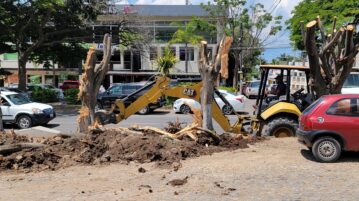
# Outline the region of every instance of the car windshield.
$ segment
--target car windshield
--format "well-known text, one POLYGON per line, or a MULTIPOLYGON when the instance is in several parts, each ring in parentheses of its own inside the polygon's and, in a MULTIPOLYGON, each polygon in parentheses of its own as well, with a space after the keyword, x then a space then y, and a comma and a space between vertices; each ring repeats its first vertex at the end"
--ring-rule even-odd
POLYGON ((347 78, 345 82, 344 83, 343 88, 354 88, 359 87, 359 74, 350 74, 347 78))
POLYGON ((32 102, 27 98, 24 96, 20 94, 9 94, 11 95, 6 95, 6 96, 12 103, 16 105, 20 105, 30 103, 32 102))

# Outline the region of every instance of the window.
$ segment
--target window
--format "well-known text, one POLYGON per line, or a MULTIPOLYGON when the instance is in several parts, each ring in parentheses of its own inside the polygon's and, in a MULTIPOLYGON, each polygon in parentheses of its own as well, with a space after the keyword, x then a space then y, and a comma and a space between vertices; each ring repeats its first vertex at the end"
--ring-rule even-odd
POLYGON ((161 43, 165 43, 171 40, 173 35, 177 30, 179 28, 173 27, 156 27, 155 36, 155 38, 156 42, 161 43))
POLYGON ((122 91, 122 86, 114 86, 109 89, 110 94, 120 94, 122 91))
POLYGON ((157 49, 157 47, 150 47, 150 60, 156 60, 158 56, 157 49))
POLYGON ((355 74, 353 73, 349 75, 344 83, 343 87, 346 88, 354 88, 359 86, 359 74, 355 74))
POLYGON ((350 116, 359 116, 359 107, 358 101, 359 99, 353 98, 351 99, 342 99, 336 102, 328 109, 326 113, 331 115, 350 116))
MULTIPOLYGON (((187 57, 187 61, 194 61, 194 48, 192 47, 187 47, 187 57)), ((185 52, 186 54, 186 48, 184 47, 180 47, 180 52, 178 53, 180 53, 179 57, 180 55, 180 60, 183 61, 185 61, 186 59, 185 52)))
POLYGON ((119 50, 115 50, 112 56, 111 57, 110 61, 113 63, 118 64, 122 63, 121 62, 121 55, 119 50))
POLYGON ((14 104, 17 105, 21 105, 29 103, 31 103, 31 101, 24 96, 20 94, 13 94, 5 96, 14 104))
POLYGON ((323 101, 323 98, 320 98, 318 99, 305 109, 303 112, 304 115, 309 114, 317 105, 323 101))
POLYGON ((127 94, 127 95, 132 93, 136 91, 137 90, 136 86, 132 85, 125 85, 123 88, 123 94, 127 94))

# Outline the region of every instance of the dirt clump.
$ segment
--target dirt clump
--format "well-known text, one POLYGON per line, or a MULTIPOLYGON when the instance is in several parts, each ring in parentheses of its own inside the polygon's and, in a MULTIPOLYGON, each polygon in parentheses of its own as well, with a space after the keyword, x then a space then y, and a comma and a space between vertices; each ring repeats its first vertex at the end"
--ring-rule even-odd
POLYGON ((172 186, 181 186, 187 183, 187 181, 189 177, 187 175, 185 178, 181 179, 174 179, 168 182, 167 185, 170 184, 172 186))
POLYGON ((26 136, 16 135, 12 129, 10 132, 0 132, 0 145, 6 145, 25 142, 30 142, 30 139, 26 136))
MULTIPOLYGON (((196 142, 190 139, 184 139, 180 140, 167 138, 168 137, 151 132, 145 132, 141 134, 135 133, 128 133, 114 129, 115 130, 107 130, 102 133, 94 134, 90 134, 80 138, 71 137, 67 138, 57 136, 46 140, 42 140, 43 147, 24 149, 21 151, 6 155, 0 158, 0 170, 22 170, 26 172, 33 171, 39 171, 47 169, 53 170, 78 164, 101 164, 113 162, 120 162, 127 163, 131 161, 135 161, 141 163, 156 162, 157 165, 163 167, 171 167, 174 165, 179 168, 180 161, 187 158, 196 157, 222 151, 231 150, 248 147, 247 143, 254 143, 263 139, 237 137, 237 135, 231 135, 227 134, 220 136, 221 141, 216 144, 204 144, 196 142)), ((10 135, 10 140, 4 143, 12 143, 25 140, 21 137, 10 135)), ((139 172, 146 172, 141 169, 139 172)))

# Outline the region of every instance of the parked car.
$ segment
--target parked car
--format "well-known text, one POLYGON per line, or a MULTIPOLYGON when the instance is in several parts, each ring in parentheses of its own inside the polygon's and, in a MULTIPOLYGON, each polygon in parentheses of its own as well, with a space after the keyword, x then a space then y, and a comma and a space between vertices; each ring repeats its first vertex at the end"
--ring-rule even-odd
POLYGON ((333 95, 323 96, 312 104, 306 109, 305 109, 300 117, 299 128, 297 132, 298 141, 306 145, 310 149, 311 149, 315 159, 321 162, 334 162, 339 158, 342 151, 359 151, 359 136, 358 132, 359 128, 359 94, 340 94, 338 95, 333 95))
MULTIPOLYGON (((182 98, 180 98, 175 101, 173 105, 173 110, 177 113, 181 113, 186 114, 190 112, 191 112, 191 108, 193 108, 200 109, 201 107, 200 103, 192 99, 182 98)), ((226 98, 231 105, 232 105, 236 112, 243 112, 244 110, 244 96, 242 95, 235 95, 231 93, 224 90, 219 90, 221 94, 222 95, 226 98)), ((223 113, 227 115, 232 114, 233 112, 232 108, 228 105, 225 104, 221 99, 221 98, 216 95, 215 94, 215 99, 217 103, 222 110, 223 113)))
POLYGON ((78 89, 80 85, 80 82, 76 80, 65 80, 62 85, 61 84, 59 88, 63 90, 64 91, 68 90, 66 89, 70 89, 74 88, 78 89))
POLYGON ((53 85, 43 84, 33 84, 29 83, 28 85, 27 83, 27 87, 30 94, 30 98, 31 96, 32 91, 33 91, 39 88, 44 89, 48 89, 53 90, 57 93, 56 94, 58 100, 63 100, 64 98, 64 94, 62 90, 58 88, 51 86, 53 85))
POLYGON ((245 91, 245 95, 249 98, 252 99, 250 98, 255 98, 258 94, 259 87, 260 85, 260 81, 251 81, 253 82, 249 82, 246 87, 245 91))
POLYGON ((32 127, 34 125, 41 125, 46 124, 57 116, 52 106, 40 103, 32 102, 27 98, 20 94, 14 92, 2 91, 0 95, 2 103, 1 108, 2 113, 3 117, 2 118, 3 122, 8 123, 13 123, 17 124, 19 128, 23 129, 32 127))
MULTIPOLYGON (((97 108, 100 109, 106 109, 111 108, 112 104, 114 104, 116 99, 123 99, 127 97, 129 95, 144 87, 147 84, 144 82, 138 82, 136 83, 120 83, 114 84, 108 89, 104 92, 103 93, 99 93, 97 99, 97 108)), ((151 103, 147 106, 142 109, 137 113, 142 114, 147 114, 154 110, 155 109, 162 107, 164 105, 165 101, 164 97, 160 97, 156 103, 151 103)), ((143 95, 148 90, 145 90, 125 100, 125 106, 129 105, 133 102, 139 97, 143 95)))
POLYGON ((359 94, 359 72, 352 72, 347 78, 343 85, 341 92, 343 94, 359 94))

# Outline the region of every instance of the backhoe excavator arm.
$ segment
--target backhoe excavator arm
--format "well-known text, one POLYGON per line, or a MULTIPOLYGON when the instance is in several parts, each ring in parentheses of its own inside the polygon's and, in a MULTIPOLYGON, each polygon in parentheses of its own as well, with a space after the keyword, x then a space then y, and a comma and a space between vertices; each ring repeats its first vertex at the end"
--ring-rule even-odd
MULTIPOLYGON (((125 99, 119 99, 115 101, 115 106, 113 110, 114 116, 114 123, 118 123, 134 114, 146 106, 150 103, 156 102, 159 98, 163 96, 167 96, 181 98, 187 98, 195 100, 199 102, 200 100, 200 92, 202 85, 202 81, 196 84, 191 86, 170 86, 170 78, 162 76, 160 76, 155 79, 157 80, 147 85, 138 91, 128 96, 135 95, 142 92, 142 91, 147 90, 147 92, 145 93, 127 107, 126 108, 124 103, 125 99)), ((225 132, 231 132, 240 133, 240 125, 236 124, 232 127, 228 119, 222 112, 217 103, 214 100, 212 103, 212 116, 215 120, 222 128, 225 132)))

